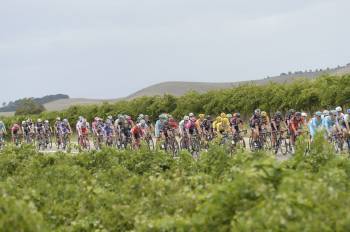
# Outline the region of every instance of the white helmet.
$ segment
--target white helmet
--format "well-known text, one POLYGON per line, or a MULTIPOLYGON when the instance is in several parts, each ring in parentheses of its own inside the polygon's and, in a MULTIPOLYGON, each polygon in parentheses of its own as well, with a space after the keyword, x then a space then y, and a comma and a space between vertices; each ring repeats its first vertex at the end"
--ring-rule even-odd
POLYGON ((194 117, 194 113, 189 113, 189 117, 194 117))
POLYGON ((306 112, 302 112, 301 115, 303 117, 307 117, 308 116, 306 112))
POLYGON ((47 124, 50 122, 47 120, 43 121, 47 124))
MULTIPOLYGON (((26 123, 26 121, 22 121, 22 125, 25 125, 26 123)), ((0 124, 2 123, 1 121, 0 124)))
POLYGON ((190 119, 189 116, 184 116, 184 120, 187 121, 190 119))
POLYGON ((43 121, 40 119, 38 119, 37 122, 40 123, 43 121))
POLYGON ((328 116, 329 115, 329 111, 328 110, 324 110, 323 113, 323 115, 328 116))
POLYGON ((338 108, 337 106, 335 110, 338 112, 342 112, 342 107, 338 106, 338 108))
POLYGON ((58 117, 57 116, 56 121, 61 121, 61 119, 62 118, 58 117))

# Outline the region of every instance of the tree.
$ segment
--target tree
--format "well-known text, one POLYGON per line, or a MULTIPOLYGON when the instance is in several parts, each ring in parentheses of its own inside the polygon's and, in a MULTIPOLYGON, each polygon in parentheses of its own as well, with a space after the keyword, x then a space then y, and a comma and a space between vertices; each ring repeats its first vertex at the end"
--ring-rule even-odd
POLYGON ((5 102, 4 102, 2 103, 2 107, 4 107, 8 104, 5 102))
POLYGON ((45 109, 44 106, 36 102, 31 98, 25 98, 27 99, 22 99, 19 104, 19 105, 16 110, 15 115, 28 115, 39 114, 46 110, 45 109))

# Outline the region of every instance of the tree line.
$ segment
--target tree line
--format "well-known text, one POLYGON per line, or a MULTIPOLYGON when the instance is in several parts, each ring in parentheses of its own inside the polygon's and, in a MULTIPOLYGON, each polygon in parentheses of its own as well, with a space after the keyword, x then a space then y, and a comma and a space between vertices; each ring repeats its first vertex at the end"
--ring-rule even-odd
MULTIPOLYGON (((147 97, 142 97, 127 101, 127 100, 117 102, 112 104, 106 102, 100 105, 77 106, 73 106, 64 111, 56 112, 45 112, 32 117, 37 119, 38 117, 52 121, 58 116, 65 118, 74 123, 80 115, 84 116, 90 121, 96 116, 105 117, 108 115, 128 114, 135 118, 139 113, 147 114, 155 121, 160 113, 167 112, 179 119, 190 112, 197 113, 206 113, 214 116, 222 112, 230 113, 235 112, 240 112, 243 117, 249 117, 256 107, 266 111, 270 114, 278 110, 284 112, 291 108, 310 113, 323 109, 329 109, 339 105, 345 107, 350 105, 350 75, 338 76, 331 76, 327 75, 314 79, 298 79, 290 83, 275 83, 271 82, 265 85, 245 84, 229 89, 212 91, 205 93, 189 92, 183 96, 177 97, 170 95, 147 97)), ((19 122, 28 117, 22 115, 3 119, 8 125, 14 122, 19 122)))

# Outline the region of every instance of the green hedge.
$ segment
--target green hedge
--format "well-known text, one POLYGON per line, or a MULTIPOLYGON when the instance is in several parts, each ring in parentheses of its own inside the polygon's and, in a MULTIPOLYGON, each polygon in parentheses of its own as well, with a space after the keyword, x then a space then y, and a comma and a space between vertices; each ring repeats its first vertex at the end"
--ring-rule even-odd
POLYGON ((21 149, 9 147, 0 154, 0 228, 4 231, 267 231, 350 231, 350 160, 346 157, 334 155, 321 136, 311 148, 311 155, 305 156, 303 150, 304 144, 300 144, 297 153, 292 159, 282 162, 276 161, 275 157, 264 153, 252 153, 238 154, 231 158, 220 147, 214 147, 197 161, 185 152, 176 160, 161 152, 125 152, 107 149, 97 152, 74 154, 42 154, 29 147, 21 149))
MULTIPOLYGON (((112 104, 105 103, 101 105, 79 106, 74 106, 61 112, 45 112, 38 116, 52 121, 59 115, 75 122, 80 114, 91 120, 96 116, 104 117, 110 114, 115 116, 119 113, 129 114, 135 118, 140 113, 148 114, 155 120, 160 113, 167 112, 173 114, 176 118, 181 118, 190 112, 199 113, 204 112, 208 114, 216 115, 223 111, 226 112, 240 112, 243 116, 248 117, 256 107, 271 113, 278 110, 285 111, 291 108, 311 112, 325 108, 330 108, 338 105, 347 106, 350 101, 350 75, 340 76, 325 76, 312 80, 298 79, 291 83, 285 84, 270 83, 266 85, 260 85, 246 84, 230 89, 214 91, 202 94, 192 92, 180 97, 176 97, 169 95, 150 97, 143 97, 128 101, 122 101, 112 104)), ((4 119, 8 125, 14 122, 24 119, 26 117, 11 117, 4 119)))

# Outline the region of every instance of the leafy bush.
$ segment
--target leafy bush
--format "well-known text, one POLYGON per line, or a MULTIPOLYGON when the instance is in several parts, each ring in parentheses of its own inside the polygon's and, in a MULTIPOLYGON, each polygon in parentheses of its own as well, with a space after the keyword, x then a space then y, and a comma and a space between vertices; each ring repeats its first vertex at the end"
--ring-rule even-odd
POLYGON ((70 154, 59 153, 49 154, 38 153, 30 146, 21 149, 9 147, 0 153, 0 228, 5 231, 235 231, 348 231, 350 227, 350 217, 348 213, 350 209, 350 162, 346 157, 334 155, 326 146, 321 136, 317 138, 308 156, 301 150, 291 159, 281 162, 276 160, 273 155, 262 153, 243 153, 230 157, 219 147, 212 147, 207 153, 203 153, 199 159, 195 160, 186 152, 182 153, 179 159, 174 159, 162 152, 141 151, 137 152, 119 151, 107 148, 97 152, 70 154))

